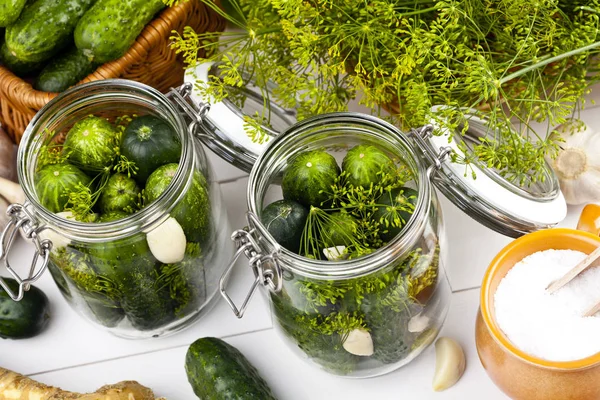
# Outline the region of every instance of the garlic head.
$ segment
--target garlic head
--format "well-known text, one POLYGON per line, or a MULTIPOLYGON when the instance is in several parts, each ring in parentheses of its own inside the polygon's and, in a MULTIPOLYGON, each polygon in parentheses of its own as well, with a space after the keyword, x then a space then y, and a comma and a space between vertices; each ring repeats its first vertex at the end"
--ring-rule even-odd
POLYGON ((556 133, 560 135, 564 141, 560 145, 556 158, 547 157, 547 160, 557 175, 561 190, 568 204, 579 204, 600 201, 600 136, 587 125, 576 120, 572 120, 555 128, 556 133))

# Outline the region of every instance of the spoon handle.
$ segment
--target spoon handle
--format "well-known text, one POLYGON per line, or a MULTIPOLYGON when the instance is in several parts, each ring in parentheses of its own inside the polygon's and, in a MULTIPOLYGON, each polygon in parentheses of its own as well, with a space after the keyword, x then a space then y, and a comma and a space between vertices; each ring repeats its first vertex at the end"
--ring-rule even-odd
POLYGON ((551 283, 546 290, 551 294, 552 294, 573 280, 577 276, 590 267, 590 265, 600 257, 600 247, 599 247, 573 268, 567 272, 564 276, 557 280, 551 283))

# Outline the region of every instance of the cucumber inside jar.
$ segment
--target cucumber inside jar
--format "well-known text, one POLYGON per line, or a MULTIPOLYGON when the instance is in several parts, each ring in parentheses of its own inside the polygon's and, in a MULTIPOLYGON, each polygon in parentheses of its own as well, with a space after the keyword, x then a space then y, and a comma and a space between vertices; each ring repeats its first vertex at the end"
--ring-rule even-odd
MULTIPOLYGON (((119 239, 99 241, 70 241, 55 235, 49 268, 61 290, 69 300, 85 303, 84 312, 97 323, 110 328, 129 327, 139 331, 152 331, 187 317, 207 301, 207 293, 203 261, 211 228, 210 187, 203 175, 195 171, 190 185, 183 197, 171 211, 168 223, 157 223, 150 232, 141 232, 119 239), (164 226, 179 228, 181 235, 173 236, 164 226), (179 249, 177 254, 164 257, 164 253, 179 249), (163 239, 152 241, 151 236, 163 239)), ((54 132, 50 142, 39 150, 35 179, 36 194, 40 203, 59 218, 72 219, 86 224, 111 223, 124 219, 150 205, 166 191, 177 169, 181 154, 180 139, 168 123, 155 116, 135 116, 119 115, 109 119, 101 115, 88 115, 76 121, 65 132, 54 132), (142 130, 151 123, 152 148, 136 143, 132 152, 132 140, 125 141, 128 131, 142 130), (173 146, 155 146, 158 137, 173 146), (148 175, 143 180, 138 176, 139 170, 148 175)))
MULTIPOLYGON (((281 292, 270 294, 273 311, 284 334, 291 338, 306 355, 327 370, 342 375, 350 374, 373 367, 399 363, 411 356, 415 349, 428 345, 434 337, 435 329, 423 315, 438 279, 439 246, 421 241, 418 246, 409 251, 405 257, 372 274, 345 280, 319 280, 292 274, 284 280, 281 292)), ((411 218, 416 206, 418 194, 411 169, 376 145, 361 145, 348 149, 340 168, 330 162, 336 159, 325 150, 306 151, 295 156, 283 171, 282 191, 286 201, 307 204, 306 199, 319 199, 308 202, 308 214, 303 225, 297 223, 297 217, 290 213, 278 215, 280 225, 266 224, 267 229, 275 239, 301 237, 296 246, 285 244, 285 248, 305 257, 332 262, 355 259, 372 253, 385 246, 399 235, 411 218), (286 228, 284 236, 280 231, 283 224, 286 228), (290 227, 296 227, 296 232, 289 232, 290 227)), ((266 206, 260 216, 262 220, 272 213, 272 206, 282 200, 266 206)))

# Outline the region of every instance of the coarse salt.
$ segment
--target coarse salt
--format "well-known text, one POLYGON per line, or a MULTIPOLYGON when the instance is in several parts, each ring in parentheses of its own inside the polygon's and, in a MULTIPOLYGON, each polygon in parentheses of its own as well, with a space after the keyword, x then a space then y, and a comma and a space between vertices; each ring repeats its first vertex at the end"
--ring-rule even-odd
POLYGON ((554 281, 560 278, 587 256, 583 252, 571 250, 547 250, 532 254, 517 263, 500 282, 494 297, 496 321, 509 340, 519 349, 533 356, 551 361, 571 361, 585 358, 600 352, 600 316, 582 317, 584 313, 600 300, 600 267, 591 267, 565 286, 553 294, 546 293, 546 288, 554 281))

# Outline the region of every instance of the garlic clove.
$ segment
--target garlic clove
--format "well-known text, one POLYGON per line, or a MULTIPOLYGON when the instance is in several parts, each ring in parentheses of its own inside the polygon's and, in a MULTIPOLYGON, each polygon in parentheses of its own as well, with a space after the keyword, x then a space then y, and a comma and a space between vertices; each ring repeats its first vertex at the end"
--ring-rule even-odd
POLYGON ((345 246, 333 246, 335 247, 331 247, 323 249, 323 252, 328 261, 339 261, 347 259, 349 255, 347 251, 345 246))
POLYGON ((410 319, 408 323, 408 331, 412 333, 419 333, 425 331, 429 326, 430 322, 430 318, 421 314, 417 314, 410 319))
POLYGON ((349 353, 359 356, 370 356, 374 353, 374 348, 372 338, 369 332, 363 329, 353 329, 348 335, 346 339, 343 344, 343 348, 349 353))
POLYGON ((466 367, 466 360, 464 352, 459 343, 449 337, 442 337, 437 340, 435 345, 436 355, 436 366, 432 386, 435 391, 442 391, 454 386, 462 376, 466 367))
POLYGON ((169 217, 167 220, 146 234, 147 243, 153 256, 159 261, 166 264, 179 262, 183 260, 186 248, 186 236, 181 226, 174 217, 169 217))

